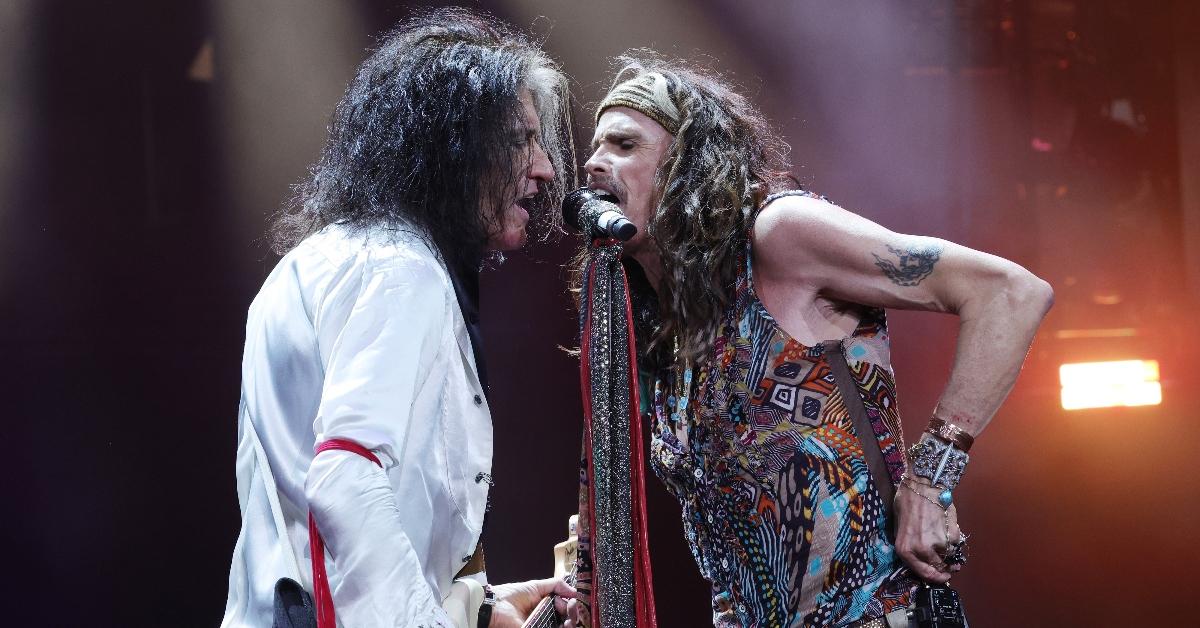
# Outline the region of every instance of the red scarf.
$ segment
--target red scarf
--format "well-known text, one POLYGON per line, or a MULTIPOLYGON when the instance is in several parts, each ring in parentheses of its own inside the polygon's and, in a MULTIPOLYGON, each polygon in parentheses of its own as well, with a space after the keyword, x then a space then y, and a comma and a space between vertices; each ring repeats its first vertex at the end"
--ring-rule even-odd
POLYGON ((644 460, 635 340, 627 279, 620 261, 621 245, 611 240, 598 240, 592 243, 591 257, 585 269, 584 290, 581 301, 581 385, 584 408, 584 431, 581 467, 579 548, 576 569, 576 585, 588 607, 593 628, 656 628, 656 621, 646 525, 644 460))

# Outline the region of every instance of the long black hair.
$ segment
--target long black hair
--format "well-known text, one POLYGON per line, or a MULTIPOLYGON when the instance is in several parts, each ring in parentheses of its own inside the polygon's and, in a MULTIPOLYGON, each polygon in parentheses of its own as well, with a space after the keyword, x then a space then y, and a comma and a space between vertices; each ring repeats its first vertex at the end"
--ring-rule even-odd
POLYGON ((531 226, 553 224, 565 189, 574 185, 574 161, 567 81, 556 65, 535 43, 492 17, 456 8, 419 13, 384 36, 378 49, 362 64, 334 112, 328 142, 308 178, 297 186, 295 196, 274 220, 270 236, 273 249, 282 255, 308 236, 333 223, 360 230, 378 226, 413 230, 429 240, 448 265, 466 267, 481 261, 490 230, 497 228, 516 197, 512 192, 530 162, 532 146, 513 130, 524 129, 520 92, 528 89, 541 119, 541 143, 557 174, 530 205, 531 226))

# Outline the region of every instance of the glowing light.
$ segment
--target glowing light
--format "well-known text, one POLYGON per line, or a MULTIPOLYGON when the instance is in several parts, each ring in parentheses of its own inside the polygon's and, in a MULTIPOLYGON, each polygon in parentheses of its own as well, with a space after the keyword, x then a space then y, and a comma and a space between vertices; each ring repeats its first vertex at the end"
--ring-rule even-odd
POLYGON ((1060 339, 1082 339, 1105 338, 1116 338, 1135 337, 1140 334, 1136 328, 1108 328, 1104 329, 1069 329, 1057 330, 1055 333, 1055 338, 1060 339))
POLYGON ((1053 143, 1034 136, 1031 140, 1031 147, 1034 151, 1041 152, 1051 152, 1053 149, 1053 143))
POLYGON ((1159 377, 1159 366, 1157 360, 1128 360, 1122 361, 1064 364, 1060 366, 1061 404, 1065 410, 1129 406, 1159 405, 1162 401, 1162 392, 1159 377))

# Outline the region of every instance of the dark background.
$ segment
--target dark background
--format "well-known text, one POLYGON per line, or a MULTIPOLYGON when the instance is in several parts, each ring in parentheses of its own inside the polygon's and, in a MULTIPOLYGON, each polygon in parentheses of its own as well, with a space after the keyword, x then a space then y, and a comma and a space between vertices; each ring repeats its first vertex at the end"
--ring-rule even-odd
MULTIPOLYGON (((1188 622, 1200 541, 1198 345, 1194 312, 1200 286, 1200 13, 1190 1, 999 0, 848 3, 728 0, 570 3, 545 0, 499 0, 474 4, 537 34, 575 79, 580 143, 591 135, 591 105, 608 85, 607 58, 634 45, 697 58, 732 74, 788 137, 801 181, 847 207, 896 230, 941 236, 1014 259, 1054 284, 1058 298, 1013 395, 981 440, 957 502, 973 548, 969 567, 956 580, 974 626, 1127 626, 1188 622), (1153 358, 1161 363, 1164 401, 1160 406, 1067 412, 1059 407, 1057 366, 1067 360, 1153 358)), ((245 309, 276 259, 262 242, 266 222, 318 154, 333 105, 376 34, 407 14, 414 4, 374 1, 141 2, 0 0, 0 414, 5 420, 5 625, 214 626, 220 621, 239 518, 232 471, 245 309)), ((557 347, 574 343, 575 323, 561 268, 574 240, 532 245, 483 277, 483 311, 496 431, 494 509, 486 539, 490 577, 495 582, 546 576, 575 504, 579 411, 577 363, 557 347)), ((892 313, 895 361, 909 436, 922 429, 950 366, 956 325, 950 316, 892 313)), ((679 532, 678 507, 651 476, 651 533, 660 626, 702 626, 708 622, 707 594, 679 532)))

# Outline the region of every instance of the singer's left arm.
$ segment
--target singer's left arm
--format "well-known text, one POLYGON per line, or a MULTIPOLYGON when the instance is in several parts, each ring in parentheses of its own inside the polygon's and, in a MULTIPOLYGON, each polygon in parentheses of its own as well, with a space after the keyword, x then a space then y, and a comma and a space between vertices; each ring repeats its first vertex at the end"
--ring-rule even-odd
MULTIPOLYGON (((755 278, 765 295, 773 288, 809 296, 796 299, 802 303, 840 303, 957 314, 960 322, 956 354, 951 374, 936 409, 937 416, 975 436, 982 432, 1012 388, 1040 322, 1053 303, 1053 291, 1047 283, 1015 263, 940 239, 896 233, 821 199, 789 195, 769 205, 758 216, 753 237, 755 278)), ((942 557, 950 545, 962 539, 953 505, 946 514, 933 500, 939 492, 925 483, 896 493, 897 531, 896 552, 920 577, 930 582, 945 583, 959 566, 949 567, 942 557)))

